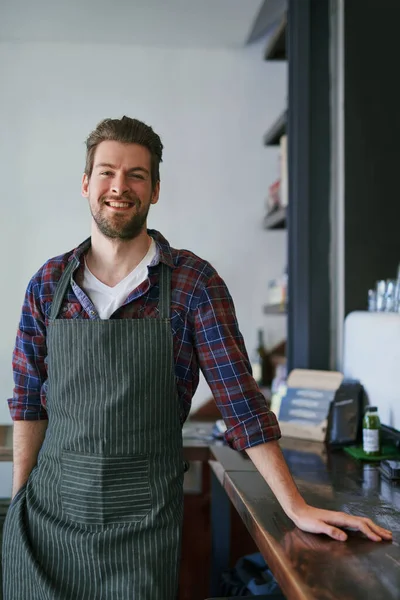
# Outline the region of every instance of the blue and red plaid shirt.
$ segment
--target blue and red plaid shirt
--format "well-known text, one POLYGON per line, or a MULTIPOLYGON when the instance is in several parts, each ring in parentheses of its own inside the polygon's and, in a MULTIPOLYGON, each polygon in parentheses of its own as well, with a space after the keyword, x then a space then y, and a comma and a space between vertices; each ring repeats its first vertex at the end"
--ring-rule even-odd
MULTIPOLYGON (((149 269, 148 279, 130 293, 123 305, 110 318, 153 318, 158 316, 158 262, 163 262, 172 268, 171 328, 173 333, 175 370, 182 424, 187 418, 199 380, 199 369, 201 369, 213 393, 216 403, 227 426, 226 441, 238 450, 280 438, 280 430, 275 415, 268 410, 265 399, 251 373, 251 368, 243 339, 238 327, 233 302, 225 283, 210 264, 189 251, 173 249, 161 234, 153 230, 148 230, 156 242, 157 253, 149 269)), ((8 401, 12 420, 46 420, 47 362, 46 332, 54 293, 63 271, 73 257, 79 258, 80 263, 65 297, 58 318, 71 319, 99 319, 96 308, 80 286, 84 264, 84 255, 90 244, 89 238, 74 250, 50 260, 33 276, 27 288, 13 356, 14 394, 8 401)))

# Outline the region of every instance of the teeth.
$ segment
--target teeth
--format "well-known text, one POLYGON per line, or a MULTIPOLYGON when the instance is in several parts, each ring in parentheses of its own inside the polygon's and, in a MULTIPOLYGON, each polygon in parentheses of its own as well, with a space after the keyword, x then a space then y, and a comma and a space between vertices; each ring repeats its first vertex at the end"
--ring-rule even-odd
POLYGON ((117 208, 121 207, 122 208, 131 206, 130 205, 130 203, 114 202, 109 202, 108 204, 112 207, 117 207, 117 208))

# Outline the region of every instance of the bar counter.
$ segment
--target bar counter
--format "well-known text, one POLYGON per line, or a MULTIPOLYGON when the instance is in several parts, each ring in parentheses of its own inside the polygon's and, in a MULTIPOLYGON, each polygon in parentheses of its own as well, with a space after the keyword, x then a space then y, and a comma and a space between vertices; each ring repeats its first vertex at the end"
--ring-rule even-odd
POLYGON ((226 447, 211 447, 212 458, 210 462, 213 478, 213 585, 216 590, 219 571, 226 568, 228 560, 226 549, 230 545, 226 514, 232 504, 238 512, 288 600, 399 600, 400 594, 400 484, 394 484, 382 478, 376 465, 359 463, 342 452, 327 453, 323 444, 290 439, 281 440, 281 447, 300 491, 309 504, 322 508, 348 512, 356 515, 369 517, 382 526, 393 531, 393 541, 376 543, 368 540, 357 532, 348 532, 349 537, 346 542, 339 542, 322 535, 301 532, 286 516, 267 485, 248 458, 226 447))

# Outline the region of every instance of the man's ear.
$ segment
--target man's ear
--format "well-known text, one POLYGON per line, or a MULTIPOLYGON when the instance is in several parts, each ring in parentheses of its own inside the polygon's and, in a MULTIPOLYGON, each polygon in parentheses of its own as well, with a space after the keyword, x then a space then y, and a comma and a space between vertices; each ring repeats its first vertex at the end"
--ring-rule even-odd
POLYGON ((89 194, 89 179, 86 173, 84 173, 82 179, 81 189, 81 193, 84 198, 88 198, 89 194))
POLYGON ((151 202, 151 204, 155 204, 157 203, 159 199, 160 187, 160 182, 158 181, 155 186, 153 190, 151 202))

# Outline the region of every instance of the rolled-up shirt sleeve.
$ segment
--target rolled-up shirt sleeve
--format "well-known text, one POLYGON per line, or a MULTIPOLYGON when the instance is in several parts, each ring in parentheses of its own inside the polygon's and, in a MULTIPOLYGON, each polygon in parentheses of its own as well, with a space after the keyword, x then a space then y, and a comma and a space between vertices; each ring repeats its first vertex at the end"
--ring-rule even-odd
POLYGON ((269 410, 265 399, 252 375, 251 366, 242 336, 239 329, 232 299, 226 285, 219 275, 215 274, 208 281, 199 299, 194 318, 195 336, 195 345, 200 367, 210 387, 218 407, 227 427, 225 438, 231 447, 240 450, 263 443, 279 439, 281 434, 276 415, 269 410))
POLYGON ((47 351, 45 319, 40 306, 40 299, 35 297, 35 291, 38 287, 34 277, 28 285, 25 296, 12 359, 14 384, 13 396, 8 401, 11 417, 14 421, 27 420, 47 420, 47 412, 42 402, 43 388, 47 379, 47 372, 46 361, 47 351))

